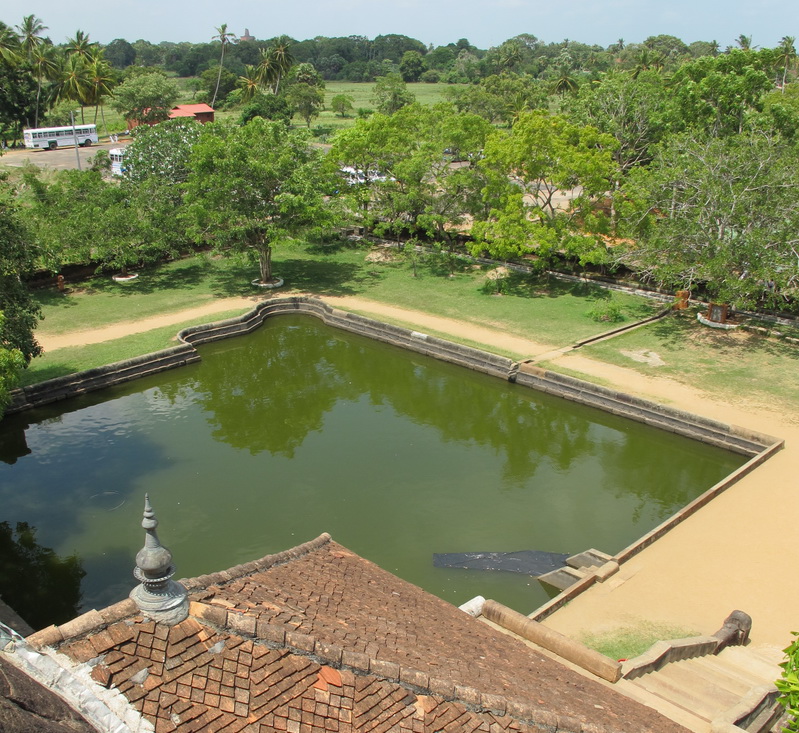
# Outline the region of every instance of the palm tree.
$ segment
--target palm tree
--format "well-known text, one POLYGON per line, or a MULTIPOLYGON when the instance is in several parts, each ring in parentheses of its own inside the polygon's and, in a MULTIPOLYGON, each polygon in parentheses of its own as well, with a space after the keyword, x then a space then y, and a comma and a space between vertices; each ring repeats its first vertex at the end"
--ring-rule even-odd
POLYGON ((224 58, 227 45, 234 42, 236 37, 234 33, 227 31, 227 24, 223 23, 221 26, 216 28, 217 35, 212 36, 212 40, 216 39, 221 42, 221 54, 219 71, 215 89, 211 105, 213 108, 218 93, 224 62, 224 58))
POLYGON ((97 46, 96 42, 91 42, 89 35, 80 30, 77 30, 74 37, 67 40, 66 51, 68 55, 76 55, 83 58, 88 57, 97 46))
POLYGON ((35 48, 45 42, 40 34, 48 28, 34 15, 30 15, 24 17, 21 25, 17 26, 17 30, 19 35, 21 48, 26 57, 30 59, 35 48))
POLYGON ((748 51, 752 49, 752 36, 747 36, 741 33, 737 39, 736 38, 736 43, 741 50, 748 51))
POLYGON ((244 70, 244 74, 239 77, 236 84, 241 91, 241 101, 246 103, 250 101, 258 92, 262 83, 262 79, 259 67, 254 65, 245 65, 244 70))
POLYGON ((259 83, 270 86, 274 94, 274 86, 279 76, 277 65, 270 49, 260 49, 260 60, 257 69, 259 83))
POLYGON ((83 111, 83 105, 86 101, 90 92, 91 84, 89 80, 87 63, 81 55, 74 53, 63 58, 58 74, 56 97, 57 101, 71 100, 81 105, 81 121, 84 122, 83 111))
POLYGON ((558 76, 553 83, 552 88, 555 93, 562 94, 575 91, 579 86, 577 81, 572 74, 569 66, 564 64, 559 67, 559 72, 558 76))
POLYGON ((42 80, 43 76, 54 73, 55 62, 53 52, 45 50, 52 47, 44 41, 40 34, 48 28, 34 15, 24 16, 22 24, 16 27, 19 35, 21 52, 36 71, 37 81, 37 90, 35 112, 35 127, 38 127, 39 106, 42 80))
POLYGON ((30 62, 35 71, 37 80, 37 88, 35 114, 35 127, 38 127, 39 106, 43 78, 52 81, 57 80, 59 69, 59 60, 57 51, 54 46, 48 43, 43 43, 38 45, 31 51, 30 62))
POLYGON ((784 36, 781 40, 777 50, 777 58, 783 65, 783 71, 781 89, 783 94, 785 90, 786 79, 788 71, 795 63, 797 56, 797 52, 795 46, 795 42, 796 38, 791 36, 784 36))
POLYGON ((98 108, 101 112, 104 125, 104 110, 101 105, 104 98, 110 96, 115 85, 114 73, 109 63, 105 60, 101 52, 92 56, 87 68, 88 87, 85 97, 87 104, 95 104, 94 124, 97 120, 98 108))
POLYGON ((0 21, 0 59, 12 65, 16 65, 21 59, 19 38, 10 27, 0 21))
POLYGON ((274 87, 274 93, 278 94, 281 80, 288 72, 294 64, 294 58, 289 49, 289 45, 290 39, 286 36, 280 36, 277 40, 275 45, 267 50, 272 59, 276 72, 274 87))

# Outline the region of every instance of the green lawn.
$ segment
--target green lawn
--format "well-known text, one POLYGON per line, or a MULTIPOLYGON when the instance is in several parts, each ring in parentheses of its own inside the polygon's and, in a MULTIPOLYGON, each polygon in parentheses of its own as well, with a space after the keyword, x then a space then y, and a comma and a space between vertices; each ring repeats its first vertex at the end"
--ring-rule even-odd
MULTIPOLYGON (((530 339, 559 346, 608 329, 607 324, 597 323, 587 314, 598 301, 617 300, 628 321, 650 315, 656 306, 650 301, 634 296, 623 296, 583 285, 570 285, 518 275, 509 277, 504 294, 496 296, 494 284, 486 277, 486 269, 462 260, 451 277, 448 269, 434 259, 417 263, 417 277, 413 276, 411 264, 403 257, 389 262, 367 262, 368 247, 342 245, 310 246, 291 244, 274 250, 274 271, 286 280, 280 294, 311 292, 320 295, 353 295, 503 330, 530 339)), ((67 295, 46 289, 35 293, 45 316, 38 330, 43 334, 64 334, 196 307, 224 297, 252 294, 251 280, 255 274, 255 266, 226 258, 200 255, 142 271, 138 280, 120 285, 104 275, 81 285, 75 284, 67 295)), ((129 337, 135 346, 114 347, 109 344, 89 346, 76 350, 60 349, 32 363, 26 374, 26 382, 40 381, 59 373, 76 371, 167 346, 179 326, 157 335, 157 345, 142 337, 129 337), (124 348, 112 357, 104 349, 124 348)))
POLYGON ((687 312, 679 316, 667 318, 609 340, 581 349, 580 353, 588 357, 630 368, 647 375, 666 376, 708 392, 727 396, 738 395, 742 399, 773 406, 777 404, 793 410, 799 409, 799 346, 742 330, 725 331, 709 328, 698 323, 693 312, 687 312), (664 364, 655 366, 635 360, 632 355, 655 353, 664 364))

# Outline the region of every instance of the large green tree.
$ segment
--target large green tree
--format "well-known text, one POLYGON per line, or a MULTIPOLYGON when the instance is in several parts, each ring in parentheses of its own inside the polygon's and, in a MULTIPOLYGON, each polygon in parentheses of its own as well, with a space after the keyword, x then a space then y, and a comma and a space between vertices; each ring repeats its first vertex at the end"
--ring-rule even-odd
POLYGON ((4 179, 0 179, 0 416, 7 403, 8 392, 16 383, 19 371, 34 357, 41 353, 41 347, 35 340, 34 331, 41 315, 40 309, 31 296, 22 278, 34 269, 34 249, 30 234, 24 224, 14 197, 14 192, 4 179))
POLYGON ((489 182, 482 191, 489 211, 476 221, 473 228, 475 252, 488 251, 492 256, 504 259, 531 255, 542 265, 563 253, 585 262, 604 258, 604 247, 598 235, 607 232, 609 224, 598 203, 611 190, 617 169, 612 157, 616 140, 590 126, 575 125, 563 117, 536 111, 522 114, 510 133, 497 132, 488 140, 481 166, 487 173, 489 182))
POLYGON ((191 231, 198 240, 206 241, 220 251, 244 254, 257 260, 259 267, 259 282, 266 284, 274 282, 271 257, 273 247, 308 227, 322 227, 331 222, 331 208, 322 193, 326 190, 320 170, 320 152, 310 146, 307 134, 289 129, 284 125, 257 117, 241 127, 222 124, 205 124, 200 138, 193 148, 190 173, 186 185, 187 219, 191 231))
POLYGON ((785 308, 787 299, 793 300, 799 281, 799 264, 796 253, 799 248, 799 168, 796 147, 761 129, 722 138, 676 135, 663 143, 650 166, 634 170, 625 185, 626 203, 625 219, 633 225, 630 232, 637 242, 620 255, 644 276, 665 287, 704 288, 706 296, 743 307, 762 305, 785 308))
POLYGON ((114 90, 114 100, 111 106, 124 115, 126 120, 135 121, 139 123, 155 123, 167 119, 170 111, 179 98, 179 93, 176 83, 159 73, 149 73, 130 77, 114 90))

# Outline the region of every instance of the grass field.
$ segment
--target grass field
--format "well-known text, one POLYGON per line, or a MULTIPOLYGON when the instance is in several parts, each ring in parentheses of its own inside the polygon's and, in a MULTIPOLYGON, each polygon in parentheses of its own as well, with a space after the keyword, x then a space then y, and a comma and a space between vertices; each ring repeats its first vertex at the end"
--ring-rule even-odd
MULTIPOLYGON (((327 82, 325 92, 325 109, 312 123, 312 128, 320 128, 323 137, 339 129, 351 126, 355 121, 358 108, 374 110, 374 104, 372 100, 374 83, 334 82, 327 82), (331 99, 340 93, 353 97, 353 110, 350 116, 342 118, 330 109, 331 99)), ((446 100, 445 91, 458 85, 416 83, 407 85, 420 104, 434 104, 446 100)), ((127 129, 127 123, 121 114, 107 105, 103 111, 105 122, 98 113, 97 122, 99 135, 103 138, 112 133, 120 133, 127 129)), ((194 93, 189 85, 190 78, 175 78, 181 93, 178 104, 189 104, 194 102, 194 93)), ((237 120, 240 114, 240 107, 226 110, 218 110, 214 118, 219 121, 228 119, 237 120)), ((85 107, 83 111, 86 122, 93 122, 95 114, 94 107, 85 107)), ((298 117, 293 121, 296 126, 305 126, 298 117)))
POLYGON ((720 331, 698 324, 694 312, 686 312, 678 317, 667 318, 609 340, 580 349, 584 356, 630 368, 644 374, 669 377, 709 392, 768 405, 777 403, 789 409, 799 409, 799 348, 793 344, 742 330, 720 331), (659 366, 636 359, 651 357, 648 361, 662 362, 659 366))
MULTIPOLYGON (((421 258, 415 278, 409 261, 397 255, 394 261, 375 263, 366 260, 370 248, 354 246, 304 246, 294 243, 274 250, 274 269, 287 282, 280 294, 307 292, 323 295, 353 295, 502 330, 537 341, 561 346, 608 328, 588 316, 595 304, 611 298, 618 302, 628 321, 650 315, 654 306, 650 301, 634 296, 609 295, 607 291, 582 285, 575 286, 518 275, 508 279, 504 295, 495 295, 495 284, 487 278, 487 269, 462 261, 452 274, 435 258, 421 258)), ((256 266, 232 259, 200 255, 143 271, 136 281, 120 284, 104 276, 75 286, 65 295, 48 289, 35 293, 45 315, 38 332, 55 335, 96 328, 137 319, 194 308, 220 298, 252 294, 250 283, 256 266)), ((57 349, 43 359, 35 359, 24 375, 26 384, 132 356, 128 344, 111 359, 108 344, 81 347, 80 363, 69 349, 57 349)), ((132 348, 134 353, 145 353, 169 346, 180 327, 174 327, 132 348)), ((518 358, 524 354, 506 354, 518 358)))

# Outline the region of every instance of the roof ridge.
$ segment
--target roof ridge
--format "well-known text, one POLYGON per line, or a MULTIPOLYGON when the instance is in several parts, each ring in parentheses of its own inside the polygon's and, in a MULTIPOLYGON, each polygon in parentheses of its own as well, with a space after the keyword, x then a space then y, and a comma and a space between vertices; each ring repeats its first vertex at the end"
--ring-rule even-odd
MULTIPOLYGON (((38 631, 27 637, 28 643, 36 649, 57 645, 64 641, 74 639, 110 625, 115 622, 131 616, 139 615, 140 611, 133 599, 127 598, 99 611, 92 609, 60 625, 52 625, 38 631)), ((289 562, 318 550, 330 543, 332 539, 330 533, 323 533, 316 538, 278 553, 267 555, 259 559, 235 566, 229 569, 180 581, 189 592, 213 584, 223 584, 252 573, 289 562)))
POLYGON ((253 573, 262 570, 287 563, 316 551, 330 543, 332 539, 330 534, 325 532, 313 539, 289 549, 277 553, 266 555, 259 559, 240 564, 224 570, 180 580, 183 585, 189 592, 215 584, 220 585, 253 573))
POLYGON ((224 630, 274 649, 284 649, 294 654, 312 659, 335 668, 345 668, 357 674, 369 674, 393 683, 419 694, 434 695, 462 705, 472 712, 486 712, 497 715, 508 715, 519 722, 565 733, 616 733, 615 729, 595 723, 584 723, 575 718, 543 710, 522 699, 484 692, 472 687, 431 676, 427 673, 386 660, 376 659, 365 653, 346 650, 337 645, 324 642, 314 637, 259 618, 245 611, 225 608, 198 601, 190 601, 189 615, 220 631, 224 630))

